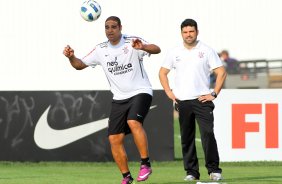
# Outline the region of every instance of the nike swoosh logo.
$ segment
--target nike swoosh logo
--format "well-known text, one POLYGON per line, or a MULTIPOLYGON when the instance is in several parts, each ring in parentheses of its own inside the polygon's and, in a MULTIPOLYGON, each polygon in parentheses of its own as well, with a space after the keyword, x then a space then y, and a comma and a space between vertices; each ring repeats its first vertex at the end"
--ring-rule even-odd
MULTIPOLYGON (((105 118, 100 120, 95 121, 85 124, 80 125, 66 129, 60 130, 53 129, 53 128, 49 126, 47 119, 48 114, 50 107, 50 105, 44 112, 41 116, 36 125, 34 132, 34 140, 37 146, 43 149, 55 149, 69 144, 87 136, 99 131, 108 127, 108 122, 109 118, 105 118)), ((158 106, 156 105, 150 107, 150 109, 156 108, 158 106)))
POLYGON ((61 147, 71 143, 82 138, 99 131, 108 127, 108 118, 103 119, 89 123, 73 127, 67 129, 59 130, 54 129, 49 126, 47 119, 47 117, 50 107, 48 107, 42 115, 36 125, 34 132, 34 138, 35 142, 40 148, 45 149, 53 149, 61 147))
POLYGON ((143 179, 152 173, 150 172, 148 173, 147 173, 141 176, 138 177, 142 179, 143 179))

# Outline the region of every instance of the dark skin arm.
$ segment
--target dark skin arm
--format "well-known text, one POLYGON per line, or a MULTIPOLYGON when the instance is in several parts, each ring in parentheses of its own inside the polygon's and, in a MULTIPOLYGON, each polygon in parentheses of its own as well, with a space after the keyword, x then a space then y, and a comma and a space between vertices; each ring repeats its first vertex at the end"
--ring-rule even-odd
POLYGON ((142 43, 142 41, 138 39, 136 39, 132 41, 132 46, 134 49, 141 50, 148 52, 150 54, 157 54, 161 52, 161 50, 157 45, 153 44, 146 44, 142 43))
POLYGON ((71 64, 75 69, 80 70, 84 69, 84 68, 88 67, 88 66, 84 64, 81 60, 74 55, 74 51, 68 44, 64 49, 63 53, 69 60, 71 64))

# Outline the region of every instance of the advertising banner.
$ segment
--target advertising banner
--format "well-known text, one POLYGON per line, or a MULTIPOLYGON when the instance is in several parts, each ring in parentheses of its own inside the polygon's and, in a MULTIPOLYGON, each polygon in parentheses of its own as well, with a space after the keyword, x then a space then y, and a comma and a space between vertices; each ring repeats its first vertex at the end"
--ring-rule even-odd
MULTIPOLYGON (((1 91, 0 96, 0 160, 15 161, 113 161, 107 134, 108 119, 111 106, 112 96, 111 91, 1 91)), ((162 90, 155 90, 152 104, 144 123, 144 127, 147 133, 149 143, 150 155, 151 160, 164 161, 174 160, 173 121, 173 108, 171 102, 162 90)), ((131 134, 125 137, 125 147, 130 161, 139 161, 140 157, 135 145, 131 134)))
POLYGON ((223 89, 216 100, 214 101, 215 105, 214 116, 215 114, 215 135, 217 140, 221 161, 282 161, 282 146, 281 148, 282 136, 282 89, 223 89))

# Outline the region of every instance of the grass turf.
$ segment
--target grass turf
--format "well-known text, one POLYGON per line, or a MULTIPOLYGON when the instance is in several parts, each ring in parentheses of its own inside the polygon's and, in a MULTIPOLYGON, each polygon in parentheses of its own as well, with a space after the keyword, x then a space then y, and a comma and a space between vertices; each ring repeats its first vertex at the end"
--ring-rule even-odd
MULTIPOLYGON (((2 162, 0 164, 0 184, 119 184, 121 181, 121 176, 114 162, 99 163, 89 162, 42 162, 38 163, 24 162, 2 162)), ((220 165, 223 170, 223 175, 224 179, 218 183, 225 184, 282 184, 282 162, 224 162, 220 165)), ((182 161, 179 130, 179 126, 177 121, 175 121, 174 129, 175 137, 175 154, 176 160, 172 162, 152 162, 153 173, 148 181, 142 182, 142 184, 178 184, 197 183, 195 182, 187 182, 183 181, 185 174, 182 161)), ((204 166, 204 161, 202 149, 200 141, 197 141, 197 150, 200 164, 201 182, 211 182, 208 177, 206 169, 204 166)), ((136 177, 139 169, 139 163, 135 162, 130 162, 129 165, 133 176, 136 177)), ((197 130, 197 140, 199 140, 199 133, 197 130)))
MULTIPOLYGON (((120 183, 121 177, 115 164, 111 162, 105 163, 92 163, 70 162, 42 162, 38 163, 20 162, 0 162, 0 183, 3 184, 116 184, 120 183)), ((278 162, 242 162, 238 163, 222 163, 222 167, 224 171, 224 177, 226 178, 219 183, 233 184, 237 183, 250 184, 254 184, 258 183, 263 184, 278 184, 282 183, 282 165, 278 162)), ((184 175, 181 160, 177 161, 169 162, 153 162, 153 173, 148 181, 141 183, 146 184, 183 184, 187 182, 183 181, 184 175)), ((206 170, 203 165, 200 167, 201 177, 201 182, 210 182, 206 170)), ((129 162, 131 170, 133 176, 136 177, 139 169, 139 163, 135 162, 129 162)), ((188 182, 191 183, 197 183, 195 182, 188 182)))

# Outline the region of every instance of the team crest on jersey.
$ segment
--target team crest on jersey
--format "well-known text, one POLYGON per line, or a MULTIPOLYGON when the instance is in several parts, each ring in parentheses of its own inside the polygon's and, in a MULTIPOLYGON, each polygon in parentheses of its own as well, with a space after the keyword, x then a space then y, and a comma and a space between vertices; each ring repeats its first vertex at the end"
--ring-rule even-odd
POLYGON ((126 46, 123 48, 124 54, 127 54, 129 51, 128 46, 126 46))
POLYGON ((199 58, 203 58, 204 56, 204 52, 199 52, 198 55, 199 58))

